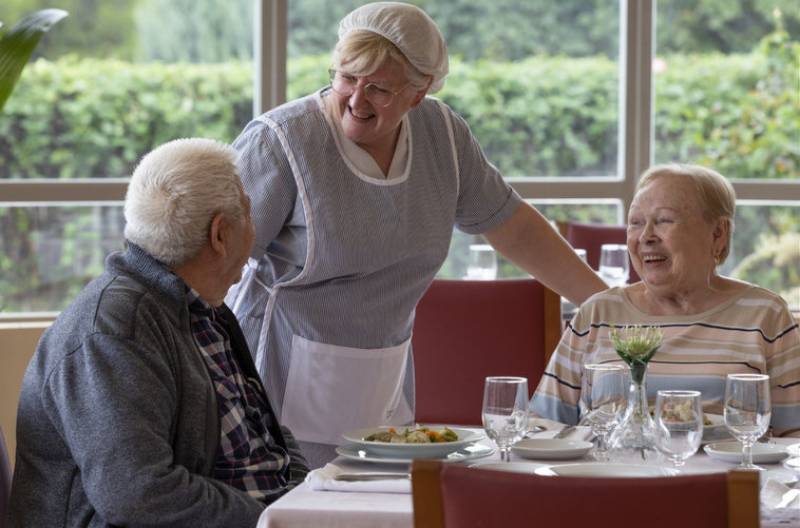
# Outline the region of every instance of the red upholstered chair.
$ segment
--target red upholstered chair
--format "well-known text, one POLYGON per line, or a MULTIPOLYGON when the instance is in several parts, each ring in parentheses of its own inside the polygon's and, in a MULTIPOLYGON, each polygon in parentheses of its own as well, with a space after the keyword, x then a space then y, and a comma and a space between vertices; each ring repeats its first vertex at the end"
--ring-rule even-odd
MULTIPOLYGON (((559 229, 566 240, 575 248, 584 248, 587 253, 587 262, 594 270, 598 271, 602 244, 626 244, 626 226, 595 224, 571 222, 560 224, 559 229)), ((641 279, 631 265, 630 272, 629 284, 637 282, 641 279)))
POLYGON ((481 423, 481 410, 485 377, 493 375, 514 375, 528 377, 530 393, 535 389, 548 360, 560 337, 560 301, 559 296, 534 279, 485 281, 435 280, 417 305, 412 343, 416 379, 416 418, 417 422, 477 425, 481 423))
POLYGON ((552 477, 478 469, 435 461, 418 460, 412 464, 412 489, 415 528, 506 527, 510 526, 576 528, 759 528, 758 475, 754 472, 731 471, 727 473, 654 478, 608 478, 552 477))

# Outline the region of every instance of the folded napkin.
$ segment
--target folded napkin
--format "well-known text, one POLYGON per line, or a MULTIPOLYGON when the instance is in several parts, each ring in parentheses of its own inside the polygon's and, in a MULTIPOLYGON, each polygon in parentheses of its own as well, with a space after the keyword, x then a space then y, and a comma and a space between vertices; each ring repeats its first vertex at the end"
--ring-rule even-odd
POLYGON ((766 482, 762 488, 761 493, 761 502, 766 508, 775 509, 782 508, 797 509, 800 513, 800 489, 793 489, 778 481, 770 478, 766 482))
POLYGON ((399 478, 380 480, 354 481, 343 481, 335 480, 336 476, 343 473, 353 473, 349 470, 345 470, 334 464, 328 463, 322 468, 316 469, 308 473, 305 480, 308 485, 312 490, 319 491, 325 490, 330 491, 365 492, 400 493, 411 494, 410 479, 399 478))

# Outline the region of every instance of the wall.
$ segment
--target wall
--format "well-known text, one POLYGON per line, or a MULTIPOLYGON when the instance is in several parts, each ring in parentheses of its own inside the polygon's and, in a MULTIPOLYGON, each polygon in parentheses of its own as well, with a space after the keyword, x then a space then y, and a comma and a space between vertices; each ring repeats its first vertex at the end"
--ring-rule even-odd
POLYGON ((0 422, 6 441, 11 461, 13 467, 16 445, 16 416, 20 389, 24 372, 42 333, 50 324, 50 322, 16 322, 14 323, 0 323, 0 422))

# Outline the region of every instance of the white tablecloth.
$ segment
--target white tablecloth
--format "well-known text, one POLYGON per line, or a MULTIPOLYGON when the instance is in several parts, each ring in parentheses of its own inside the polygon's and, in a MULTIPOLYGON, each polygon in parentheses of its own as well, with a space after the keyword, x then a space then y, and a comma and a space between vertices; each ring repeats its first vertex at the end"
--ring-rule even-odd
MULTIPOLYGON (((413 528, 412 501, 411 494, 313 491, 303 483, 267 508, 260 519, 256 528, 413 528)), ((683 469, 684 474, 724 472, 736 466, 713 459, 701 450, 689 459, 683 469)), ((784 528, 800 526, 800 511, 769 518, 762 509, 762 528, 784 528)), ((340 457, 333 463, 355 471, 395 471, 405 466, 368 464, 346 460, 340 457)), ((779 473, 789 472, 779 464, 760 464, 766 468, 779 473)), ((469 463, 499 462, 499 455, 495 454, 489 457, 469 463)), ((555 463, 566 463, 556 461, 540 462, 524 460, 533 464, 548 465, 555 463)), ((781 443, 797 443, 797 439, 775 439, 781 443)), ((524 461, 515 456, 511 461, 524 461)))

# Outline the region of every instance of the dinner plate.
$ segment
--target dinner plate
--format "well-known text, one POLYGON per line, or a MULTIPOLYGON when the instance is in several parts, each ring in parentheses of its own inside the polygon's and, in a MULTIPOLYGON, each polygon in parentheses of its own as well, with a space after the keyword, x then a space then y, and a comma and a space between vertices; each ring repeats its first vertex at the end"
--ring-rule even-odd
POLYGON ((787 445, 786 448, 787 453, 793 457, 800 457, 800 443, 792 443, 794 444, 787 445))
MULTIPOLYGON (((704 447, 704 451, 713 458, 727 462, 740 464, 742 456, 742 452, 741 443, 734 441, 730 442, 720 442, 709 444, 704 447)), ((752 458, 754 463, 775 463, 779 462, 788 456, 785 445, 757 442, 753 445, 752 452, 752 458)))
MULTIPOLYGON (((346 444, 336 448, 336 453, 346 459, 373 463, 396 464, 410 464, 416 458, 428 458, 426 457, 410 457, 406 458, 391 456, 387 456, 371 451, 368 447, 352 444, 346 444)), ((447 462, 459 462, 471 460, 489 456, 495 452, 494 448, 484 444, 476 443, 454 449, 441 456, 430 458, 447 462)))
POLYGON ((539 467, 534 470, 535 474, 546 476, 592 477, 608 477, 633 478, 674 476, 680 473, 673 468, 645 465, 606 463, 576 463, 574 464, 552 465, 539 467))
MULTIPOLYGON (((406 459, 421 458, 440 458, 467 445, 472 444, 485 437, 484 433, 471 430, 449 427, 458 436, 458 440, 438 443, 397 443, 370 441, 363 440, 365 437, 378 432, 385 431, 392 427, 400 431, 404 430, 404 426, 385 426, 360 429, 343 434, 343 438, 349 442, 367 449, 372 454, 387 457, 393 457, 406 459)), ((426 425, 424 426, 436 431, 442 430, 445 426, 439 425, 426 425)))
POLYGON ((583 457, 593 446, 592 442, 564 439, 559 439, 535 438, 533 439, 523 439, 512 446, 511 450, 514 454, 523 458, 543 460, 563 460, 583 457))

